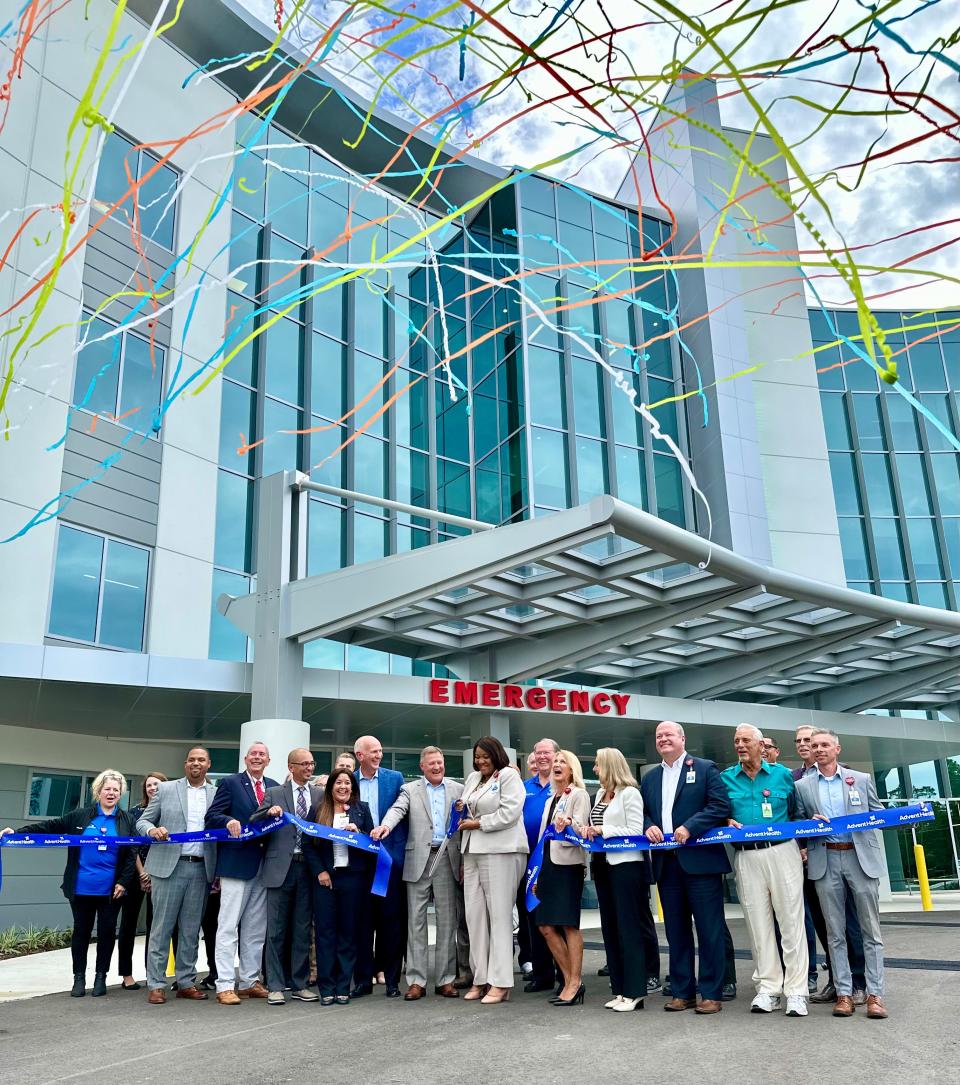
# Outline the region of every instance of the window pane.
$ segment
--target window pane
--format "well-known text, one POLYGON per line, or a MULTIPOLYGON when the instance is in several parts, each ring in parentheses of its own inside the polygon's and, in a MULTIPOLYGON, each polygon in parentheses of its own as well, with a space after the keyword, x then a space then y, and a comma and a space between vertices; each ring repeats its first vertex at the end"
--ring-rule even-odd
POLYGON ((314 330, 340 340, 344 340, 344 303, 342 286, 320 288, 312 297, 312 321, 314 330))
POLYGON ((96 413, 112 415, 116 413, 118 385, 119 381, 121 336, 120 332, 101 342, 90 342, 114 330, 114 326, 98 318, 93 318, 86 329, 87 343, 80 351, 77 357, 73 399, 75 405, 96 413))
POLYGON ((346 449, 338 451, 348 434, 344 427, 324 423, 324 420, 315 417, 312 424, 314 431, 310 436, 310 447, 308 471, 312 480, 341 488, 345 485, 345 473, 346 449))
POLYGON ((241 477, 221 470, 218 476, 214 562, 229 569, 251 572, 252 528, 252 502, 253 484, 241 477))
POLYGON ((153 170, 152 175, 142 183, 139 190, 138 205, 141 233, 167 249, 172 249, 174 241, 175 209, 176 203, 172 202, 178 179, 176 171, 166 165, 157 167, 158 160, 147 151, 142 151, 140 163, 140 176, 144 177, 153 170))
POLYGON ((372 496, 385 497, 387 481, 387 443, 362 433, 353 442, 355 453, 355 478, 354 489, 372 496))
POLYGON ((256 339, 242 345, 255 331, 253 315, 257 306, 251 301, 239 294, 227 292, 227 317, 223 351, 220 362, 233 353, 237 352, 227 363, 224 373, 230 378, 251 386, 256 385, 256 372, 255 361, 256 339))
POLYGON ((267 218, 271 223, 273 230, 305 247, 307 240, 308 188, 294 177, 274 169, 269 171, 267 185, 267 218))
POLYGON ((241 455, 236 450, 254 439, 255 419, 255 396, 249 389, 224 379, 222 387, 219 458, 219 464, 232 470, 249 474, 253 473, 253 450, 241 455))
POLYGON ((862 511, 858 491, 852 454, 838 453, 829 453, 829 460, 837 511, 838 515, 860 515, 862 511))
POLYGON ((396 452, 396 471, 397 475, 396 498, 399 501, 424 507, 429 505, 428 459, 426 455, 400 447, 396 452))
POLYGON ((437 506, 439 510, 461 517, 471 517, 470 491, 470 473, 466 466, 448 460, 437 459, 438 483, 437 506))
MULTIPOLYGON (((470 424, 467 399, 462 390, 458 392, 458 398, 456 403, 451 402, 449 388, 439 383, 436 390, 438 411, 437 426, 437 454, 466 463, 469 459, 469 436, 470 424)), ((507 428, 503 418, 503 401, 499 403, 501 431, 507 428)))
POLYGON ((844 370, 847 387, 852 390, 876 392, 878 386, 876 372, 871 364, 866 361, 849 346, 841 344, 841 357, 845 363, 844 370))
POLYGON ((941 513, 946 516, 960 515, 960 474, 958 474, 958 465, 957 456, 952 453, 931 456, 930 461, 932 465, 934 480, 939 500, 941 513))
POLYGON ((233 207, 258 220, 262 220, 264 216, 265 192, 265 168, 262 159, 252 153, 247 153, 241 157, 239 153, 234 162, 234 181, 232 193, 233 207))
POLYGON ((339 420, 344 412, 344 396, 345 352, 341 343, 314 333, 312 342, 311 385, 312 412, 333 420, 339 420))
POLYGON ((532 434, 533 475, 535 499, 537 504, 565 508, 570 504, 566 457, 566 439, 562 433, 534 428, 532 434))
POLYGON ((623 378, 628 386, 636 389, 637 395, 633 402, 625 391, 618 386, 614 380, 611 384, 611 396, 614 436, 618 442, 635 445, 643 444, 643 420, 633 404, 642 402, 636 377, 632 373, 623 372, 623 378))
POLYGON ((950 567, 951 578, 956 579, 960 576, 960 519, 953 517, 944 517, 942 524, 947 546, 947 555, 950 567))
POLYGON ((605 442, 578 438, 576 444, 578 483, 578 503, 581 504, 607 492, 608 488, 605 459, 605 442))
POLYGON ((386 530, 387 526, 385 521, 358 513, 354 514, 354 564, 360 564, 382 558, 387 552, 386 530))
POLYGON ((862 520, 853 518, 838 518, 845 573, 847 581, 866 580, 871 576, 867 557, 866 544, 862 520))
POLYGON ((309 504, 308 548, 307 559, 307 575, 312 576, 320 573, 338 570, 344 565, 342 553, 344 512, 339 508, 311 498, 309 504))
POLYGON ((353 395, 348 407, 355 410, 355 426, 364 426, 364 432, 372 435, 381 436, 385 434, 385 417, 382 409, 387 397, 385 375, 385 363, 379 358, 358 352, 354 353, 354 380, 353 395))
POLYGON ((616 446, 617 496, 622 500, 642 509, 647 508, 646 481, 644 463, 644 452, 630 447, 616 446))
POLYGON ((259 226, 235 212, 231 221, 231 241, 228 256, 230 272, 233 277, 228 281, 231 288, 252 297, 258 295, 260 275, 267 277, 266 268, 261 274, 260 266, 260 238, 261 230, 259 226))
POLYGON ((862 465, 867 492, 867 500, 871 516, 892 516, 896 514, 893 497, 888 457, 882 453, 862 456, 862 465))
POLYGON ((929 516, 932 512, 923 464, 923 455, 897 454, 895 458, 904 508, 907 515, 929 516))
POLYGON ((144 549, 124 544, 114 540, 108 540, 107 545, 99 639, 101 644, 138 651, 142 650, 148 568, 148 552, 144 549))
MULTIPOLYGON (((122 197, 130 189, 131 182, 126 175, 129 168, 130 177, 135 180, 137 175, 137 152, 133 151, 133 144, 115 131, 109 133, 105 139, 99 163, 95 191, 95 198, 110 206, 122 197)), ((131 205, 127 202, 119 214, 129 213, 131 205)))
POLYGON ((605 433, 603 418, 600 380, 602 372, 598 364, 594 361, 573 357, 572 362, 573 394, 576 429, 577 433, 591 436, 602 437, 605 433))
MULTIPOLYGON (((839 354, 835 346, 823 349, 817 349, 813 357, 817 373, 818 383, 821 390, 832 390, 842 392, 845 388, 843 369, 839 365, 839 354)), ((821 346, 815 340, 814 348, 821 346)))
POLYGON ((916 451, 920 448, 915 409, 900 394, 893 393, 887 395, 886 400, 890 418, 893 444, 898 451, 916 451))
MULTIPOLYGON (((399 443, 426 450, 429 437, 427 425, 427 401, 429 386, 427 379, 408 370, 398 370, 394 392, 398 395, 393 411, 393 416, 396 429, 396 439, 399 443)), ((475 400, 475 411, 479 409, 475 400)))
POLYGON ((910 518, 906 521, 908 535, 915 574, 918 580, 938 580, 944 578, 932 519, 924 518, 910 518))
MULTIPOLYGON (((859 394, 852 395, 853 408, 855 417, 859 445, 862 450, 869 451, 882 451, 886 449, 886 444, 882 426, 879 408, 879 395, 859 394)), ((850 447, 846 445, 841 447, 850 447)))
POLYGON ((299 467, 298 447, 299 441, 297 430, 301 428, 300 412, 295 408, 267 399, 264 405, 264 434, 262 475, 266 476, 281 470, 293 470, 299 467))
POLYGON ((213 577, 209 657, 213 659, 244 662, 247 655, 247 639, 242 631, 220 613, 217 608, 217 600, 222 593, 240 597, 249 593, 251 584, 249 577, 214 568, 213 577))
POLYGON ((48 818, 62 816, 80 804, 82 791, 82 776, 34 773, 31 778, 28 816, 48 818))
POLYGON ((916 389, 920 391, 930 391, 945 390, 947 386, 939 344, 936 340, 913 344, 909 348, 910 365, 912 370, 916 389))
POLYGON ((91 642, 95 641, 103 545, 103 538, 89 533, 78 531, 61 524, 59 531, 49 629, 50 635, 67 637, 91 642))
POLYGON ((531 346, 528 351, 528 363, 531 387, 529 396, 532 419, 536 423, 558 428, 565 428, 566 424, 562 357, 559 353, 536 346, 531 346))
POLYGON ((681 527, 685 526, 685 518, 680 467, 673 456, 654 455, 654 468, 657 514, 661 518, 681 527))
POLYGON ((141 433, 159 433, 160 420, 157 416, 162 393, 165 352, 162 348, 128 332, 125 336, 119 416, 123 424, 141 433))
POLYGON ((302 351, 301 344, 302 333, 300 325, 292 320, 281 318, 264 331, 266 346, 266 361, 265 390, 268 395, 299 405, 301 401, 300 376, 302 351))
POLYGON ((386 349, 385 336, 385 327, 386 305, 382 294, 379 290, 370 287, 362 280, 357 283, 355 293, 355 344, 358 350, 384 358, 386 349))
MULTIPOLYGON (((919 397, 922 404, 941 424, 947 433, 954 434, 954 425, 950 417, 948 402, 949 396, 926 393, 919 397)), ((954 446, 950 443, 938 427, 928 418, 924 417, 922 423, 924 427, 929 448, 933 451, 945 451, 952 450, 954 446)))
POLYGON ((679 434, 676 403, 662 403, 662 400, 672 397, 675 393, 675 387, 673 383, 650 376, 648 380, 649 404, 661 403, 661 405, 651 409, 652 414, 659 424, 661 432, 671 437, 675 443, 679 443, 679 434))
POLYGON ((334 641, 323 639, 319 639, 304 645, 304 666, 314 668, 334 670, 345 670, 345 645, 334 641))
MULTIPOLYGON (((275 308, 286 310, 303 296, 301 289, 303 258, 303 245, 295 244, 278 235, 272 235, 270 242, 270 260, 261 273, 262 288, 268 294, 268 303, 275 308)), ((298 306, 290 311, 289 315, 300 319, 302 309, 298 306)))
POLYGON ((872 520, 871 526, 877 558, 878 573, 880 580, 905 580, 905 572, 899 524, 896 520, 879 518, 872 520))
POLYGON ((942 608, 948 608, 945 585, 941 583, 921 583, 916 586, 917 603, 921 605, 942 608))

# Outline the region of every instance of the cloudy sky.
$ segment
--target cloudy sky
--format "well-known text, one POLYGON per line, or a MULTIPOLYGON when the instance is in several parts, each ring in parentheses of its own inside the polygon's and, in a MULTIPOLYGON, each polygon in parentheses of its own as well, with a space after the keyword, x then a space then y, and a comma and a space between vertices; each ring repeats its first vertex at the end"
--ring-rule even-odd
MULTIPOLYGON (((339 0, 313 0, 289 35, 303 45, 313 43, 337 20, 342 29, 324 65, 382 106, 412 121, 430 117, 457 146, 480 140, 475 153, 500 165, 544 166, 545 171, 613 195, 678 65, 719 78, 723 123, 750 130, 760 122, 775 126, 820 197, 797 186, 794 191, 830 246, 851 248, 864 276, 864 290, 878 308, 960 307, 958 224, 960 217, 960 48, 949 40, 960 22, 960 3, 898 0, 880 6, 879 21, 857 0, 793 0, 728 2, 697 8, 619 0, 519 0, 468 4, 420 0, 415 3, 346 4, 339 0), (551 61, 551 70, 530 62, 525 46, 551 61), (873 271, 900 266, 911 274, 873 271)), ((243 0, 255 15, 272 22, 274 5, 266 0, 243 0)), ((824 299, 843 305, 851 296, 839 282, 825 291, 824 299)), ((801 248, 815 250, 815 241, 802 233, 801 248)))

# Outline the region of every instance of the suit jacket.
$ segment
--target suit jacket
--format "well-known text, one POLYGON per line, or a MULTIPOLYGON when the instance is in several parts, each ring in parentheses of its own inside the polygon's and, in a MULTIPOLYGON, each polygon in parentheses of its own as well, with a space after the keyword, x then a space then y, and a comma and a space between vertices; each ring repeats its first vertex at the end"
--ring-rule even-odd
MULTIPOLYGON (((172 833, 187 832, 188 781, 184 777, 173 781, 162 782, 137 823, 137 832, 141 835, 147 835, 150 829, 162 826, 172 833)), ((153 877, 165 878, 172 874, 181 855, 181 844, 160 844, 151 847, 144 865, 145 871, 153 877)), ((211 842, 203 844, 203 850, 207 880, 212 883, 216 875, 217 845, 211 842)), ((216 788, 209 782, 205 782, 206 800, 208 811, 214 797, 216 788)))
MULTIPOLYGON (((644 830, 644 806, 640 791, 636 787, 626 786, 617 791, 605 810, 601 827, 601 833, 604 838, 642 835, 644 830)), ((643 851, 604 852, 607 863, 612 866, 627 862, 645 862, 645 857, 643 851)), ((601 789, 597 794, 598 801, 602 798, 604 793, 601 789)))
MULTIPOLYGON (((278 888, 282 886, 287 876, 291 863, 296 841, 296 826, 287 823, 267 835, 261 870, 262 883, 268 888, 278 888)), ((295 813, 292 781, 268 788, 263 802, 250 816, 250 822, 267 819, 267 810, 276 805, 290 813, 295 813)), ((314 820, 323 798, 323 789, 308 785, 310 802, 306 820, 314 820)), ((303 836, 302 851, 307 854, 306 842, 309 838, 303 836)))
MULTIPOLYGON (((99 813, 99 805, 95 803, 84 807, 75 808, 61 817, 31 823, 16 829, 18 833, 43 834, 82 835, 84 830, 99 813)), ((117 859, 113 885, 120 884, 129 891, 136 878, 136 864, 137 848, 130 846, 120 846, 117 851, 117 859)), ((67 856, 63 879, 60 887, 67 900, 73 900, 79 867, 81 846, 67 847, 67 856)), ((116 828, 118 836, 137 836, 136 821, 130 812, 116 808, 116 828)))
MULTIPOLYGON (((538 838, 542 837, 548 825, 552 823, 558 813, 562 812, 581 825, 588 822, 591 808, 590 797, 584 788, 572 787, 568 795, 561 796, 554 813, 554 819, 548 820, 553 802, 553 797, 544 808, 538 838)), ((587 865, 587 852, 577 845, 558 841, 548 841, 546 845, 552 863, 556 865, 587 865)))
MULTIPOLYGON (((314 882, 321 872, 326 872, 332 874, 334 869, 334 845, 329 841, 304 835, 303 840, 304 849, 314 882)), ((372 879, 376 858, 372 853, 348 847, 348 867, 351 871, 365 875, 372 879)), ((360 834, 368 835, 374 828, 372 816, 367 803, 359 802, 350 806, 347 811, 348 823, 355 824, 360 834)))
MULTIPOLYGON (((845 813, 852 814, 885 809, 879 800, 871 775, 840 766, 845 813), (861 799, 860 806, 850 806, 850 792, 853 788, 859 792, 861 799), (853 778, 853 785, 846 784, 847 778, 853 778)), ((886 870, 886 860, 880 829, 869 829, 851 834, 856 854, 865 875, 872 878, 881 878, 886 870)), ((796 782, 799 816, 803 819, 812 818, 814 814, 824 813, 820 805, 819 784, 820 776, 818 772, 802 778, 796 782)), ((821 879, 827 872, 827 854, 826 841, 822 839, 808 838, 800 843, 807 846, 807 876, 814 881, 821 879)))
POLYGON ((488 854, 530 853, 523 821, 523 808, 527 795, 523 781, 516 770, 506 766, 496 777, 482 784, 480 772, 474 771, 467 777, 461 798, 469 809, 465 810, 465 817, 478 817, 482 827, 478 830, 461 831, 461 848, 463 853, 488 854))
MULTIPOLYGON (((710 760, 694 757, 686 754, 681 770, 672 808, 672 823, 675 828, 683 826, 689 831, 692 839, 699 837, 709 829, 726 826, 730 813, 729 796, 717 766, 710 760), (689 770, 695 773, 695 782, 686 783, 689 770)), ((681 868, 688 874, 721 874, 731 871, 724 844, 693 846, 681 846, 676 852, 681 868)), ((662 791, 663 769, 661 764, 652 769, 642 778, 641 791, 644 803, 644 830, 654 825, 663 830, 662 805, 662 791)), ((650 856, 653 879, 659 881, 664 861, 664 851, 651 851, 650 856)))
MULTIPOLYGON (((378 810, 381 825, 385 815, 397 799, 404 784, 403 774, 398 771, 382 767, 378 771, 378 810)), ((401 822, 393 832, 383 841, 383 845, 390 854, 394 864, 399 864, 397 870, 403 865, 408 832, 407 823, 401 822)), ((360 777, 359 767, 354 773, 359 785, 360 777)))
MULTIPOLYGON (((213 802, 208 806, 205 822, 207 829, 225 829, 228 821, 235 819, 245 826, 258 806, 255 791, 248 774, 244 771, 224 777, 218 782, 213 802)), ((218 847, 217 876, 251 881, 259 872, 267 839, 262 837, 254 840, 234 843, 226 843, 218 847)), ((279 786, 274 779, 263 777, 263 783, 266 788, 279 786)))
MULTIPOLYGON (((403 881, 416 883, 422 876, 428 863, 433 835, 432 803, 423 777, 404 785, 397 799, 384 816, 381 823, 391 830, 388 840, 397 826, 404 823, 408 826, 408 830, 403 869, 403 881)), ((444 832, 449 821, 451 807, 460 798, 464 785, 445 777, 443 783, 445 793, 444 810, 444 832)), ((448 844, 446 852, 454 877, 458 878, 461 862, 458 842, 454 836, 448 844)))

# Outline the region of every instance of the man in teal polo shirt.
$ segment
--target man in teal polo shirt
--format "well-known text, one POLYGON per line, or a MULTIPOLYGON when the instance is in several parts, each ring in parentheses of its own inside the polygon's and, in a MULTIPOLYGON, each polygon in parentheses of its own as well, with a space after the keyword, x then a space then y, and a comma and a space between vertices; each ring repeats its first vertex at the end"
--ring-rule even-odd
MULTIPOLYGON (((760 840, 735 845, 734 871, 755 965, 753 979, 758 993, 751 1004, 751 1012, 768 1013, 781 1009, 781 997, 786 996, 786 1016, 807 1017, 807 987, 808 953, 804 923, 803 866, 797 841, 760 840), (777 947, 775 920, 780 929, 783 964, 777 947)), ((763 733, 751 724, 738 725, 733 744, 739 761, 722 773, 731 803, 731 827, 771 825, 793 820, 796 806, 796 790, 790 769, 763 761, 763 733)))

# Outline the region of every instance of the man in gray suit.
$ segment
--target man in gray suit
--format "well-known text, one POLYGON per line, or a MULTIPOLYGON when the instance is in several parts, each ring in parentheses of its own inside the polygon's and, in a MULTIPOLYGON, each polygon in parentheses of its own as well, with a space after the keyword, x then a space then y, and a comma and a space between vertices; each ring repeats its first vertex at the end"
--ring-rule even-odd
MULTIPOLYGON (((179 932, 176 960, 177 999, 206 1000, 208 995, 198 989, 196 968, 200 928, 210 885, 215 877, 216 844, 198 842, 187 844, 166 844, 150 848, 144 868, 151 878, 153 915, 148 948, 147 975, 150 1004, 163 1004, 166 1000, 166 968, 172 935, 176 927, 179 932)), ((137 823, 137 832, 163 842, 173 833, 204 830, 206 810, 215 795, 215 787, 205 779, 212 763, 208 751, 202 747, 193 747, 187 754, 184 777, 161 784, 137 823)))
MULTIPOLYGON (((853 990, 846 935, 846 901, 848 893, 853 898, 863 935, 867 997, 867 1017, 885 1019, 883 946, 879 915, 879 883, 885 869, 885 858, 880 829, 851 832, 806 840, 808 878, 815 883, 825 919, 830 945, 830 956, 837 995, 833 1016, 850 1017, 854 1013, 853 990)), ((870 775, 838 765, 840 743, 836 734, 828 730, 816 730, 810 738, 811 752, 815 755, 816 770, 796 781, 800 817, 828 822, 833 818, 883 809, 870 775)))
MULTIPOLYGON (((309 956, 313 918, 313 882, 305 855, 301 830, 293 824, 288 823, 268 835, 260 877, 267 890, 266 978, 269 991, 267 1005, 285 1005, 285 944, 290 943, 291 997, 306 1002, 316 1002, 320 996, 309 988, 309 956)), ((323 799, 323 790, 310 785, 315 760, 309 750, 299 747, 288 754, 289 780, 284 784, 268 788, 263 801, 250 818, 251 822, 280 816, 284 812, 296 814, 305 820, 315 821, 323 799)))
POLYGON ((410 819, 402 876, 407 888, 408 916, 406 974, 408 989, 404 1000, 416 1001, 426 993, 429 970, 429 954, 427 913, 430 900, 434 901, 436 916, 436 994, 453 999, 460 995, 453 985, 457 974, 456 936, 458 919, 457 892, 461 863, 460 849, 456 842, 446 837, 451 808, 463 791, 462 784, 446 779, 443 753, 436 746, 426 746, 421 753, 420 762, 423 777, 403 786, 398 797, 370 836, 380 841, 405 818, 410 819))

